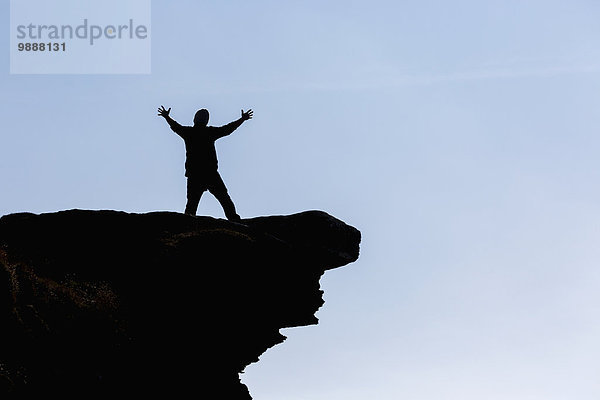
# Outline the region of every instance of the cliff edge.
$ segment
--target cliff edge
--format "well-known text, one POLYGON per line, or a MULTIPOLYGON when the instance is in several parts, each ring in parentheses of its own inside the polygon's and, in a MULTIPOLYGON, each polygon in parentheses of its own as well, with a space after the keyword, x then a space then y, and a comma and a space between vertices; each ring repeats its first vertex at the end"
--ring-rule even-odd
POLYGON ((314 314, 323 303, 319 280, 324 271, 356 261, 359 253, 360 231, 322 211, 309 211, 291 215, 251 218, 237 223, 209 217, 193 217, 171 212, 136 214, 114 211, 69 210, 44 214, 19 213, 0 217, 0 394, 13 394, 21 396, 57 395, 82 398, 130 395, 138 398, 147 395, 194 397, 215 394, 228 400, 251 399, 247 389, 239 380, 239 373, 268 349, 286 339, 278 329, 318 323, 314 314))

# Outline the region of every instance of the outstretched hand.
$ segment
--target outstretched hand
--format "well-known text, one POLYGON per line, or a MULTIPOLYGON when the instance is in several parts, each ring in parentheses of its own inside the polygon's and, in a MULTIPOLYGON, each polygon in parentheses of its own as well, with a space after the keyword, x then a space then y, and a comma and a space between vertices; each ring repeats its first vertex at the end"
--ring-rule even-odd
POLYGON ((253 111, 250 109, 246 112, 245 113, 243 109, 241 111, 242 119, 245 120, 251 119, 253 115, 253 111))
POLYGON ((168 110, 164 108, 165 107, 161 105, 160 109, 159 107, 158 110, 158 115, 163 117, 165 118, 169 117, 169 114, 171 110, 171 108, 168 109, 168 110))

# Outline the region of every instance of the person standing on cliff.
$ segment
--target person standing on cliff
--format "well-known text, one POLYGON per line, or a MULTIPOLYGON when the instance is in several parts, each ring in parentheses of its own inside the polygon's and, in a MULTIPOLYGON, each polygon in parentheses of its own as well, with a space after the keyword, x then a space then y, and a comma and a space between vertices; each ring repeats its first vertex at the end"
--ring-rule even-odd
POLYGON ((162 104, 158 111, 158 115, 164 117, 173 131, 184 139, 186 150, 185 175, 187 179, 187 201, 184 214, 195 215, 202 193, 207 190, 214 195, 221 205, 228 220, 239 221, 241 217, 237 214, 234 204, 229 195, 226 187, 218 171, 218 164, 215 146, 215 141, 220 138, 229 135, 240 126, 243 122, 252 118, 254 112, 250 109, 245 112, 241 109, 241 117, 237 120, 220 127, 208 126, 209 113, 205 108, 196 112, 193 126, 183 126, 170 117, 171 107, 167 111, 162 104))

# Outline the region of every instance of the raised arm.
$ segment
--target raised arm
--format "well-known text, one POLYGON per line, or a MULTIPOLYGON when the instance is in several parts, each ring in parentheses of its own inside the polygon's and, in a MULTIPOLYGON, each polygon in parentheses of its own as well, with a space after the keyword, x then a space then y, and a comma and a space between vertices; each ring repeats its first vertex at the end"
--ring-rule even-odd
POLYGON ((234 131, 245 121, 253 117, 253 111, 250 109, 244 113, 243 108, 241 111, 241 116, 239 119, 220 127, 216 129, 215 139, 226 136, 230 134, 234 131))
POLYGON ((167 122, 173 131, 180 135, 181 135, 181 131, 182 125, 181 125, 169 116, 171 109, 172 108, 166 109, 161 104, 161 106, 158 110, 158 115, 163 117, 167 122))

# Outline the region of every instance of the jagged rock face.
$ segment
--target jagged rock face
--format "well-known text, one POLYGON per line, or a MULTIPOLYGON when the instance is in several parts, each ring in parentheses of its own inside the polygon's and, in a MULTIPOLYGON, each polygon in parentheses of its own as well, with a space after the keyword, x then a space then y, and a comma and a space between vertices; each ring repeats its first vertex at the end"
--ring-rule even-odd
POLYGON ((81 398, 129 395, 199 396, 214 393, 226 399, 250 399, 247 389, 239 380, 238 374, 265 351, 285 339, 278 329, 317 323, 315 313, 323 303, 319 280, 325 270, 341 266, 358 259, 360 232, 323 212, 312 211, 286 216, 261 217, 245 220, 240 224, 207 217, 194 217, 168 212, 129 214, 124 212, 71 210, 39 215, 25 213, 8 215, 0 218, 0 325, 3 331, 0 346, 0 394, 77 396, 81 398))

